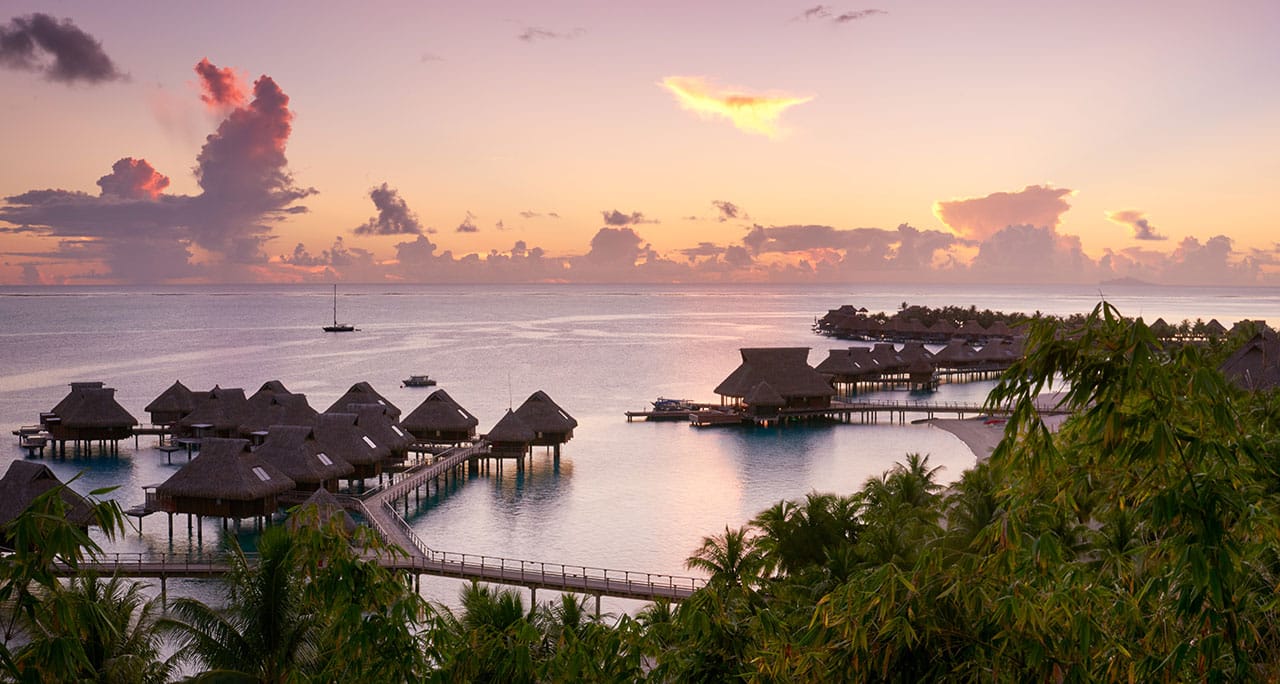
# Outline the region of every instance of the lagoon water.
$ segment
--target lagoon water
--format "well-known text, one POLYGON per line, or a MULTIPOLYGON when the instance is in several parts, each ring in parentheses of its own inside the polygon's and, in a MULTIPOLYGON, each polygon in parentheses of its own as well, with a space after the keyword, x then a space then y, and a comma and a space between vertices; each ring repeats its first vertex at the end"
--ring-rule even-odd
MULTIPOLYGON (((319 285, 0 288, 0 425, 7 431, 34 422, 65 395, 71 381, 99 380, 117 389, 116 399, 141 422, 149 422, 143 407, 176 379, 195 390, 242 386, 248 394, 275 378, 323 411, 354 382, 367 381, 407 414, 433 389, 400 387, 401 378, 426 372, 479 419, 481 433, 536 389, 545 390, 580 423, 557 465, 540 450, 523 474, 511 467, 470 478, 412 511, 411 522, 427 544, 441 550, 683 575, 683 560, 710 534, 743 524, 766 506, 816 490, 849 493, 911 452, 927 453, 948 482, 974 461, 972 453, 952 435, 929 426, 845 425, 780 429, 694 429, 683 423, 625 423, 623 411, 643 409, 658 396, 714 401, 713 388, 739 364, 738 347, 808 346, 812 365, 849 343, 812 334, 814 318, 844 303, 893 312, 903 302, 1063 314, 1089 311, 1103 294, 1125 314, 1155 319, 1217 318, 1227 325, 1242 318, 1280 320, 1280 289, 1098 287, 782 286, 460 286, 342 285, 338 319, 356 324, 361 332, 324 335, 319 327, 331 318, 331 290, 319 285)), ((169 466, 151 437, 121 443, 121 456, 43 460, 81 492, 116 484, 113 496, 126 508, 143 500, 142 486, 162 482, 186 461, 180 453, 169 466)), ((187 551, 193 544, 180 517, 171 542, 162 516, 151 516, 139 533, 110 542, 112 551, 187 551)), ((943 385, 933 401, 980 401, 992 384, 943 385)), ((443 579, 424 586, 431 599, 450 601, 459 583, 443 579)), ((206 552, 228 543, 216 523, 207 521, 202 540, 206 552)), ((0 450, 0 469, 25 456, 12 437, 0 450)), ((247 531, 238 541, 253 544, 247 531)))

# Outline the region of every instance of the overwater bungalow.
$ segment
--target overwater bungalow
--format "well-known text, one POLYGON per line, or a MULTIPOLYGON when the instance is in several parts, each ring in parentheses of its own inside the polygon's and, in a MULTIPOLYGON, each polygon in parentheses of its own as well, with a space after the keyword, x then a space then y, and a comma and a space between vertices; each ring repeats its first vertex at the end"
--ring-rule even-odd
POLYGON ((484 437, 490 444, 490 453, 496 457, 507 457, 522 458, 527 455, 536 437, 535 431, 528 425, 513 411, 509 409, 504 415, 484 437))
POLYGON ((355 413, 334 413, 320 414, 314 432, 316 438, 325 453, 339 457, 354 466, 354 471, 346 477, 350 480, 363 480, 369 478, 380 477, 391 453, 388 445, 378 443, 365 431, 356 425, 358 417, 355 413))
POLYGON ((318 489, 336 491, 339 480, 355 472, 355 467, 335 454, 328 454, 316 438, 312 426, 274 425, 269 428, 264 442, 254 450, 255 454, 274 465, 285 475, 295 482, 295 491, 312 492, 318 489))
POLYGON ((295 488, 296 483, 273 464, 251 451, 247 439, 204 438, 199 454, 155 489, 155 507, 164 512, 235 519, 269 517, 278 509, 277 496, 295 488))
POLYGON ((898 353, 894 344, 890 343, 876 343, 871 350, 871 357, 879 366, 882 373, 898 373, 904 371, 908 363, 898 353))
POLYGON ((1220 366, 1220 370, 1227 379, 1238 387, 1249 391, 1270 390, 1280 386, 1280 335, 1265 328, 1229 356, 1220 366))
POLYGON ((248 406, 244 390, 240 388, 223 388, 216 386, 211 390, 202 394, 197 393, 195 408, 175 425, 175 435, 182 436, 236 438, 239 434, 240 426, 248 420, 248 406))
POLYGON ((453 444, 474 441, 479 420, 455 401, 445 390, 441 389, 434 392, 402 420, 402 425, 419 441, 443 444, 453 444))
POLYGON ((954 338, 941 350, 934 354, 932 360, 936 368, 951 369, 961 369, 973 366, 976 362, 976 353, 966 340, 959 338, 954 338))
POLYGON ((351 406, 357 417, 355 425, 367 434, 375 443, 385 445, 389 451, 388 464, 400 463, 406 460, 408 452, 414 441, 412 437, 392 415, 388 407, 376 404, 357 404, 351 406))
POLYGON ((41 415, 41 421, 54 443, 55 449, 65 456, 67 441, 73 442, 78 453, 83 443, 87 452, 93 442, 99 442, 104 452, 118 453, 118 440, 130 438, 138 421, 114 399, 115 389, 106 387, 100 382, 72 382, 70 393, 50 411, 41 415))
POLYGON ((324 413, 352 412, 350 406, 358 404, 377 404, 387 408, 395 420, 400 420, 401 410, 380 394, 367 382, 362 381, 351 386, 348 391, 337 400, 324 413))
POLYGON ((158 425, 170 425, 179 421, 195 409, 195 394, 179 381, 175 381, 170 387, 165 390, 143 409, 150 414, 151 423, 158 425))
POLYGON ((743 406, 746 414, 758 420, 763 419, 767 424, 768 419, 776 418, 781 410, 786 406, 786 401, 781 394, 774 389, 767 381, 761 381, 747 393, 743 400, 743 406))
POLYGON ((526 425, 534 431, 535 437, 532 444, 536 446, 552 446, 557 447, 573 438, 573 431, 578 425, 577 421, 552 400, 545 392, 539 390, 530 395, 515 411, 515 415, 526 425))
MULTIPOLYGON (((0 530, 5 527, 27 509, 41 495, 55 488, 61 488, 58 495, 64 502, 67 519, 78 527, 87 528, 91 521, 92 511, 85 498, 64 485, 46 465, 23 460, 10 462, 8 469, 0 480, 0 530)), ((11 540, 0 532, 0 544, 6 548, 12 548, 11 540)))
POLYGON ((319 413, 310 406, 305 395, 288 392, 265 394, 261 390, 248 399, 245 415, 239 428, 240 436, 247 438, 256 443, 261 443, 270 427, 275 425, 310 426, 316 425, 319 413))
POLYGON ((740 348, 742 363, 714 391, 721 396, 721 404, 740 406, 751 391, 761 382, 766 382, 785 399, 784 409, 828 409, 835 391, 828 377, 807 364, 809 347, 774 348, 740 348))

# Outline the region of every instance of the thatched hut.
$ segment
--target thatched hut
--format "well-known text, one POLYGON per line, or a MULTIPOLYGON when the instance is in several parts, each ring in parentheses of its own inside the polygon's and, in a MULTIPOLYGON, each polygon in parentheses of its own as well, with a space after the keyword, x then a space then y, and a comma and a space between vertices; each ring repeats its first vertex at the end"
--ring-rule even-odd
POLYGON ((871 357, 878 365, 882 373, 897 373, 905 370, 908 364, 898 353, 893 343, 876 343, 871 351, 871 357))
POLYGON ((927 361, 931 360, 933 355, 924 345, 922 342, 909 342, 904 344, 902 349, 898 350, 897 355, 901 359, 909 366, 920 359, 927 361))
POLYGON ((301 504, 291 509, 285 524, 288 529, 295 531, 303 526, 315 526, 321 529, 328 529, 335 518, 340 520, 336 528, 350 537, 360 526, 343 507, 336 497, 326 489, 317 489, 301 504))
POLYGON ((245 415, 239 428, 241 436, 247 437, 260 436, 272 426, 277 425, 308 426, 316 425, 319 413, 310 406, 305 395, 292 393, 265 393, 261 390, 247 400, 245 415))
POLYGON ((253 451, 256 455, 274 465, 284 474, 295 482, 295 491, 310 492, 318 489, 337 490, 338 480, 355 472, 355 467, 338 456, 327 454, 315 436, 313 428, 308 426, 274 425, 269 428, 265 441, 253 451))
POLYGON ((401 410, 380 394, 367 382, 362 381, 351 386, 348 391, 337 400, 324 413, 353 413, 351 406, 359 404, 376 404, 386 407, 394 419, 398 421, 401 415, 401 410))
MULTIPOLYGON (((12 461, 0 482, 0 529, 11 522, 32 505, 36 498, 55 488, 61 488, 58 495, 64 502, 67 519, 78 527, 87 528, 92 519, 92 511, 87 501, 79 494, 64 485, 46 465, 23 460, 12 461)), ((0 533, 0 543, 11 549, 10 540, 0 533)))
POLYGON ((536 432, 511 410, 509 409, 504 415, 483 438, 490 443, 490 452, 497 457, 512 457, 523 458, 528 452, 536 437, 536 432))
POLYGON ((248 441, 241 439, 206 438, 198 455, 156 488, 156 496, 160 511, 237 519, 272 515, 277 510, 277 496, 295 488, 296 483, 273 464, 249 450, 248 441))
POLYGON ((195 408, 195 396, 193 392, 179 381, 175 381, 170 387, 165 390, 143 409, 149 413, 151 422, 156 425, 168 425, 178 422, 195 408))
POLYGON ((932 361, 937 368, 957 369, 968 368, 975 363, 975 352, 964 339, 956 338, 950 341, 946 347, 934 354, 932 361))
POLYGON ((535 437, 532 444, 539 446, 557 446, 570 440, 573 436, 573 431, 578 425, 577 421, 552 400, 545 392, 539 390, 530 395, 514 412, 521 421, 535 432, 535 437))
POLYGON ((1220 365, 1220 370, 1227 379, 1240 388, 1251 391, 1268 390, 1280 387, 1280 336, 1268 329, 1264 329, 1235 351, 1220 365))
POLYGON ((358 417, 355 413, 335 413, 320 414, 314 433, 316 438, 325 453, 338 457, 354 466, 354 471, 346 477, 351 480, 360 480, 380 476, 391 452, 389 446, 378 442, 356 425, 358 417))
POLYGON ((808 347, 792 347, 788 348, 740 348, 742 363, 715 390, 724 403, 741 404, 749 392, 762 381, 766 382, 785 399, 785 409, 819 409, 828 408, 835 391, 828 376, 818 372, 807 364, 808 347))
POLYGON ((115 389, 106 387, 100 382, 72 382, 70 393, 50 411, 40 417, 55 446, 65 453, 66 442, 70 441, 76 444, 77 450, 81 443, 101 442, 105 446, 110 441, 110 451, 115 452, 118 447, 118 441, 132 436, 134 427, 139 422, 114 399, 115 389))
POLYGON ((775 418, 786 404, 786 400, 766 381, 760 381, 744 398, 743 402, 747 413, 753 417, 760 419, 775 418))
POLYGON ((445 390, 441 389, 432 393, 416 408, 403 419, 402 424, 418 441, 446 444, 453 444, 475 440, 478 419, 455 401, 445 390))
POLYGON ((356 426, 365 432, 375 443, 386 445, 389 452, 388 459, 389 463, 398 463, 406 460, 408 452, 414 441, 412 437, 391 414, 387 407, 376 404, 358 404, 352 406, 357 417, 356 426))
POLYGON ((1226 335, 1228 330, 1215 318, 1206 323, 1204 328, 1206 337, 1213 339, 1217 339, 1226 335))
POLYGON ((216 386, 205 394, 196 394, 196 407, 176 424, 175 433, 181 436, 190 436, 200 432, 199 436, 234 438, 239 435, 240 426, 247 421, 248 409, 245 393, 242 388, 223 388, 216 386))
POLYGON ((931 361, 923 357, 916 357, 907 365, 908 383, 912 390, 931 390, 937 387, 937 380, 934 366, 931 361))

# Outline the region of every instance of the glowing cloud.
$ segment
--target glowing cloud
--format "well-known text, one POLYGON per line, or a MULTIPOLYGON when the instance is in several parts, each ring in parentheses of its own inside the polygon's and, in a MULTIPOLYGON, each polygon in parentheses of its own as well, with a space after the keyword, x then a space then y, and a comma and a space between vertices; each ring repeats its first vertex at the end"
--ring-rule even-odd
POLYGON ((156 200, 170 183, 170 179, 157 171, 144 159, 137 159, 128 157, 118 160, 112 167, 112 172, 99 178, 96 183, 101 189, 102 196, 111 196, 129 199, 145 199, 156 200))
POLYGON ((214 111, 238 107, 246 103, 246 86, 231 67, 219 68, 212 64, 208 59, 204 58, 196 65, 195 70, 201 80, 202 93, 200 98, 214 111))
POLYGON ((701 77, 672 76, 663 79, 660 85, 673 94, 682 108, 693 112, 705 119, 729 119, 739 130, 778 139, 784 132, 779 125, 780 115, 789 108, 812 100, 811 95, 803 97, 779 94, 757 95, 729 89, 716 88, 701 77))

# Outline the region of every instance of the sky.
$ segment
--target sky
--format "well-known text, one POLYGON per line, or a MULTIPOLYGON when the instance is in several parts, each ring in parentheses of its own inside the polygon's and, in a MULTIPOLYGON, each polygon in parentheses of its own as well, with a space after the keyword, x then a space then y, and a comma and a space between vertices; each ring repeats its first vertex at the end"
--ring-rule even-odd
POLYGON ((1018 1, 658 2, 219 3, 198 9, 182 3, 8 2, 0 6, 0 284, 319 282, 549 282, 1094 283, 1126 278, 1161 284, 1280 285, 1275 188, 1280 172, 1280 4, 1273 0, 1051 3, 1018 1))

